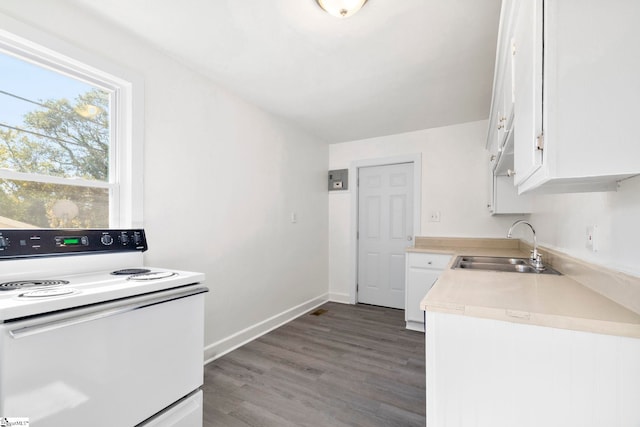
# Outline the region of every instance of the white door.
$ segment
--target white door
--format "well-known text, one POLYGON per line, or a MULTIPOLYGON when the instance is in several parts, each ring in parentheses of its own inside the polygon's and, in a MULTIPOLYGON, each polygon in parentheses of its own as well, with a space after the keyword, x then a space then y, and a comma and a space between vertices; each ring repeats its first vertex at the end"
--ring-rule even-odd
POLYGON ((412 244, 413 234, 413 163, 358 168, 358 177, 358 302, 396 308, 404 309, 405 293, 405 248, 412 244))

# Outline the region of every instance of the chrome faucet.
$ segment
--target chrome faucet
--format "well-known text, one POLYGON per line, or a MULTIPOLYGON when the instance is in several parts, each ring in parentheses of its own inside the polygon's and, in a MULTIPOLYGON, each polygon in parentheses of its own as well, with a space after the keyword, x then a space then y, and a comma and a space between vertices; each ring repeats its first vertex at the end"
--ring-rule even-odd
POLYGON ((512 224, 507 233, 507 238, 512 238, 512 233, 515 227, 521 224, 527 225, 531 230, 533 234, 533 250, 531 251, 530 260, 531 265, 537 270, 543 270, 546 268, 542 262, 542 254, 538 253, 537 246, 536 234, 535 230, 532 225, 524 220, 518 220, 512 224))

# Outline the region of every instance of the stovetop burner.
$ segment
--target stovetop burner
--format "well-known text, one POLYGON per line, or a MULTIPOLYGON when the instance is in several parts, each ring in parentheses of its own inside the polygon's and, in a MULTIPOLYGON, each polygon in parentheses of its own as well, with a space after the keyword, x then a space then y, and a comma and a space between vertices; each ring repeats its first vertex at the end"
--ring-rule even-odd
POLYGON ((110 273, 113 275, 131 275, 138 274, 149 273, 151 270, 143 268, 127 268, 129 269, 125 269, 117 270, 110 273))
POLYGON ((47 288, 42 288, 23 293, 18 296, 20 298, 45 298, 68 295, 78 293, 79 291, 75 289, 71 288, 55 288, 51 289, 47 288))
POLYGON ((149 271, 139 274, 135 274, 128 277, 127 280, 138 281, 147 281, 167 278, 172 277, 177 275, 177 273, 169 271, 149 271))
POLYGON ((18 289, 31 288, 36 288, 58 286, 70 283, 65 280, 24 280, 22 281, 16 281, 0 283, 0 291, 9 291, 18 289))

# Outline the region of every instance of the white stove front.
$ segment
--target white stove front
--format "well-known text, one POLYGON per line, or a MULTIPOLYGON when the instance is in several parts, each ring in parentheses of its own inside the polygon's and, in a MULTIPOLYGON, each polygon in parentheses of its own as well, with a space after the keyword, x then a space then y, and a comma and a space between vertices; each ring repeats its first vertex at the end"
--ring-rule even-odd
POLYGON ((91 306, 6 322, 0 324, 0 412, 1 416, 28 418, 32 427, 98 426, 136 426, 197 391, 203 382, 204 286, 194 284, 91 306))
POLYGON ((4 321, 99 303, 183 286, 204 281, 204 275, 200 273, 145 267, 150 272, 136 275, 114 275, 110 273, 119 269, 115 267, 112 269, 69 275, 56 274, 51 272, 25 273, 9 278, 9 275, 0 275, 0 287, 5 283, 11 283, 15 281, 59 281, 64 283, 51 286, 30 286, 23 288, 11 290, 0 290, 0 322, 4 321))
POLYGON ((199 389, 203 382, 204 294, 208 289, 202 285, 204 274, 144 266, 141 252, 128 252, 11 259, 0 260, 0 282, 56 280, 69 283, 0 291, 0 417, 28 417, 31 427, 96 426, 202 426, 202 395, 199 389), (144 268, 151 271, 140 275, 112 275, 113 270, 144 268))

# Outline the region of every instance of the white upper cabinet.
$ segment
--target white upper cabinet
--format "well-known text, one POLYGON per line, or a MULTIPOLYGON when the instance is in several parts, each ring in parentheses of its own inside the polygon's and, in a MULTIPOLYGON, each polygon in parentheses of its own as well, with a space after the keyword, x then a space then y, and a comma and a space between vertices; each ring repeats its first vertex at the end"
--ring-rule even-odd
POLYGON ((513 49, 514 40, 513 36, 516 8, 517 4, 509 0, 505 0, 502 7, 497 50, 496 62, 490 120, 487 143, 487 149, 489 153, 489 196, 487 206, 491 214, 516 214, 527 213, 531 211, 531 197, 519 194, 513 183, 515 178, 508 173, 514 168, 513 131, 515 99, 513 49))
POLYGON ((532 210, 532 196, 528 194, 518 194, 517 189, 514 185, 514 176, 510 175, 510 169, 513 168, 514 156, 513 148, 514 142, 514 132, 512 130, 507 133, 504 144, 501 146, 499 155, 492 154, 490 158, 489 179, 489 201, 487 206, 491 215, 500 214, 517 214, 530 213, 532 210))
POLYGON ((514 182, 517 186, 522 183, 541 167, 542 161, 542 150, 538 148, 539 136, 543 134, 542 125, 542 31, 542 0, 526 0, 524 1, 515 1, 514 5, 516 9, 514 18, 512 43, 514 86, 515 97, 517 101, 514 107, 514 133, 515 137, 514 158, 514 168, 516 172, 514 182))
POLYGON ((513 19, 512 15, 513 11, 511 0, 505 0, 502 7, 497 49, 496 56, 496 64, 494 74, 493 94, 491 108, 489 129, 487 143, 487 149, 493 154, 498 153, 503 145, 513 120, 514 97, 511 40, 512 23, 513 19))
POLYGON ((503 12, 501 19, 512 19, 511 24, 501 23, 501 28, 511 28, 514 53, 513 57, 514 117, 513 123, 515 184, 520 193, 535 190, 542 192, 615 191, 617 181, 640 173, 640 140, 637 122, 640 115, 640 56, 637 52, 640 29, 637 24, 640 19, 640 1, 632 0, 504 0, 503 8, 513 10, 508 16, 503 12))

